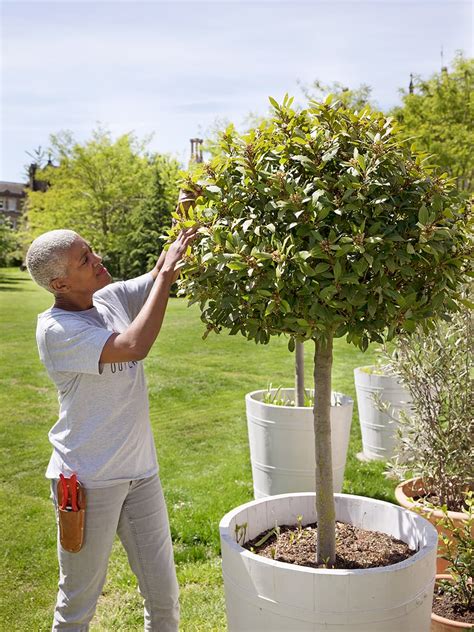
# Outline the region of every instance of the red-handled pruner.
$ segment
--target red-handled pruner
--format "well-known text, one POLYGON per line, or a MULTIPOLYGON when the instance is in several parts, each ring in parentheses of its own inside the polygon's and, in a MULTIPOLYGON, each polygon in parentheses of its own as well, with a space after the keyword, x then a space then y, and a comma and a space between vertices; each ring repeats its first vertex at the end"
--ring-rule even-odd
POLYGON ((68 508, 69 494, 71 498, 70 507, 72 511, 77 512, 79 509, 77 503, 77 477, 76 473, 72 474, 70 478, 66 478, 61 472, 60 475, 60 479, 62 491, 60 509, 65 510, 68 508))

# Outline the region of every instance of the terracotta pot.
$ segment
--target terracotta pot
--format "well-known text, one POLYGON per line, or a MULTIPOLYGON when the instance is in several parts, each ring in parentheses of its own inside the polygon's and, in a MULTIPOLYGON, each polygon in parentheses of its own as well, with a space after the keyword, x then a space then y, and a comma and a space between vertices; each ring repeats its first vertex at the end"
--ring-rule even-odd
MULTIPOLYGON (((470 630, 473 626, 469 623, 465 623, 445 618, 438 615, 433 612, 431 616, 431 632, 447 632, 458 631, 464 629, 470 630)), ((449 580, 452 576, 445 574, 436 574, 436 580, 449 580)))
MULTIPOLYGON (((413 500, 414 497, 424 496, 426 492, 422 480, 418 478, 413 478, 399 484, 395 490, 395 496, 399 504, 405 508, 413 510, 415 506, 419 507, 422 515, 428 519, 437 529, 439 534, 444 534, 451 538, 450 531, 440 527, 436 524, 443 518, 442 512, 437 510, 430 510, 426 508, 419 502, 413 500)), ((456 527, 461 526, 468 516, 463 512, 448 511, 448 515, 453 521, 456 527)), ((444 572, 448 566, 448 562, 438 556, 437 561, 437 567, 436 572, 439 574, 444 572)), ((442 544, 441 538, 438 545, 442 544)), ((417 510, 416 513, 421 513, 417 510)))

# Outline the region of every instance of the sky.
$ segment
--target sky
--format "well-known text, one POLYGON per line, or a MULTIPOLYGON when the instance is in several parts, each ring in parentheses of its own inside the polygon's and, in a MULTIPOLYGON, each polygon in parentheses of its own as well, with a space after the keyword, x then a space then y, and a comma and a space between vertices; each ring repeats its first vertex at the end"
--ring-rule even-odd
POLYGON ((48 148, 50 135, 69 129, 79 143, 87 140, 98 124, 110 130, 114 137, 132 131, 141 139, 152 135, 149 150, 172 154, 185 165, 189 157, 189 138, 208 134, 217 120, 227 119, 242 127, 249 113, 266 114, 269 95, 279 100, 288 92, 302 103, 304 99, 299 83, 308 84, 317 79, 327 83, 337 81, 349 87, 369 84, 378 107, 385 110, 400 102, 399 88, 407 89, 411 72, 426 78, 451 62, 460 49, 467 56, 473 56, 473 6, 469 0, 263 0, 175 1, 68 0, 46 1, 0 0, 1 63, 0 68, 0 180, 24 182, 25 167, 36 147, 48 148))

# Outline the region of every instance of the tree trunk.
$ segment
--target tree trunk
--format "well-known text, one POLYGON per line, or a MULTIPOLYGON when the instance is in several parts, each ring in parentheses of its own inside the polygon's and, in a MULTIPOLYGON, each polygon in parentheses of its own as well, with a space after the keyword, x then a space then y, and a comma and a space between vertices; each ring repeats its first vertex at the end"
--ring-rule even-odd
POLYGON ((314 382, 315 395, 314 400, 314 421, 316 468, 316 500, 317 522, 317 564, 325 564, 332 567, 335 562, 335 513, 333 485, 330 416, 331 390, 332 352, 333 341, 332 337, 328 340, 323 342, 315 341, 314 382))
POLYGON ((305 393, 304 390, 304 350, 303 343, 296 342, 295 351, 295 406, 304 406, 305 393))

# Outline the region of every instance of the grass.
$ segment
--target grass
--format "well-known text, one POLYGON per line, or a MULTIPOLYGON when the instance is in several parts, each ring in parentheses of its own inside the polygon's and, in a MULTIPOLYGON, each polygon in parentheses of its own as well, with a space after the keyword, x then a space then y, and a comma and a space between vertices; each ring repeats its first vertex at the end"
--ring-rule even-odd
MULTIPOLYGON (((226 630, 225 609, 220 567, 218 525, 220 519, 228 510, 253 498, 244 402, 245 392, 273 385, 292 386, 294 356, 288 352, 286 339, 276 339, 266 346, 256 345, 244 339, 223 334, 202 340, 203 328, 197 307, 188 308, 183 300, 171 299, 163 329, 153 350, 145 362, 150 398, 151 419, 159 457, 161 476, 167 501, 181 592, 182 631, 226 630)), ((3 542, 0 572, 0 629, 9 632, 31 630, 42 632, 50 629, 57 579, 57 569, 54 516, 44 473, 50 454, 47 432, 56 420, 57 395, 38 359, 35 338, 36 314, 50 306, 51 296, 33 284, 26 273, 15 269, 2 269, 0 273, 0 324, 2 335, 0 354, 0 404, 2 412, 0 423, 0 528, 3 542)), ((91 628, 94 632, 143 630, 141 600, 121 546, 116 542, 109 568, 108 579, 91 628)), ((355 456, 361 449, 359 424, 355 410, 343 491, 393 501, 394 483, 383 476, 384 463, 360 463, 355 456)), ((339 339, 335 344, 333 388, 355 397, 352 368, 373 363, 376 349, 371 348, 364 354, 339 339)), ((312 347, 306 343, 307 384, 311 385, 312 347)))

